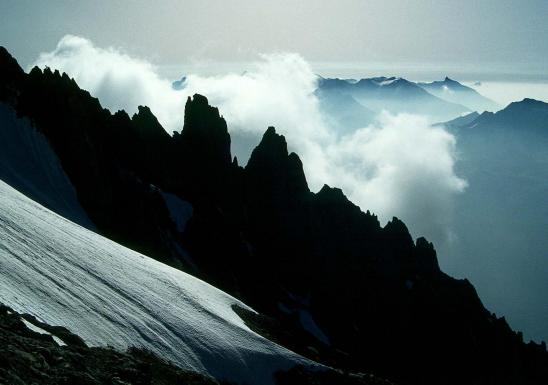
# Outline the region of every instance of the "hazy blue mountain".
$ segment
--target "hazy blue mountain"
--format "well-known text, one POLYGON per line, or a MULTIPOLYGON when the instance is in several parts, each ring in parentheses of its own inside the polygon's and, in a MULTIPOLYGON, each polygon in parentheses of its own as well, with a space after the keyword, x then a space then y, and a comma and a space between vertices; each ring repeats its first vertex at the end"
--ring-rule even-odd
POLYGON ((446 101, 463 105, 471 110, 478 111, 497 111, 500 107, 497 103, 485 97, 472 88, 464 85, 448 77, 441 81, 436 81, 429 83, 418 83, 416 84, 430 93, 446 101))
POLYGON ((356 129, 368 126, 374 120, 376 113, 372 110, 359 103, 355 98, 348 93, 336 89, 330 90, 317 89, 316 94, 320 103, 320 108, 332 125, 336 127, 338 132, 343 134, 356 129))
POLYGON ((535 132, 546 136, 548 129, 548 104, 544 102, 534 99, 526 98, 521 101, 511 103, 505 108, 495 113, 487 112, 482 113, 478 118, 464 127, 474 127, 478 125, 486 127, 503 127, 509 129, 517 130, 524 134, 535 132))
POLYGON ((436 124, 436 126, 444 126, 448 128, 459 128, 467 125, 473 121, 478 117, 481 115, 477 112, 475 111, 473 112, 468 114, 454 119, 446 122, 436 124))
POLYGON ((459 159, 456 172, 470 183, 467 191, 457 198, 455 233, 457 240, 440 251, 441 263, 451 273, 461 276, 469 276, 488 306, 498 312, 504 312, 512 326, 527 331, 527 337, 548 339, 548 308, 546 304, 548 255, 548 104, 537 100, 526 99, 512 103, 502 110, 495 113, 485 112, 470 120, 471 115, 444 124, 456 136, 459 159), (536 309, 534 317, 530 311, 536 309))
POLYGON ((330 79, 320 78, 318 82, 318 89, 325 94, 338 92, 349 95, 366 107, 376 112, 385 110, 394 113, 410 113, 426 115, 435 120, 446 120, 455 118, 471 110, 462 105, 444 100, 429 93, 415 83, 399 77, 376 77, 358 80, 340 79, 330 79))

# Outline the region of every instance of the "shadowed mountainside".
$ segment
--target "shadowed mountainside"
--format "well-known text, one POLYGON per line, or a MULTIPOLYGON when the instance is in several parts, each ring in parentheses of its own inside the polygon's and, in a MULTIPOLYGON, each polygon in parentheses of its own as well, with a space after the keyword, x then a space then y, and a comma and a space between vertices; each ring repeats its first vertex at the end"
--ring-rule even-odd
POLYGON ((509 324, 524 330, 526 339, 533 337, 548 340, 548 310, 545 293, 548 289, 546 274, 548 269, 548 207, 546 200, 548 193, 548 103, 530 99, 510 103, 505 109, 494 113, 487 112, 468 116, 443 124, 457 138, 459 153, 459 161, 456 165, 456 172, 470 182, 466 193, 455 198, 456 212, 454 230, 459 238, 456 242, 444 245, 442 265, 453 274, 470 277, 475 284, 481 297, 490 309, 505 309, 509 324))

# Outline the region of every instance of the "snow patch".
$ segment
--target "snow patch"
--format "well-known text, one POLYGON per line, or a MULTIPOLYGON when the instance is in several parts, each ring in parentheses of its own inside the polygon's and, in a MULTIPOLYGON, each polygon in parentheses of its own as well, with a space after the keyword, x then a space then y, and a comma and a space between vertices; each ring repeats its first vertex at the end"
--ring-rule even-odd
POLYGON ((285 370, 298 364, 312 366, 316 364, 262 337, 250 330, 230 306, 235 305, 251 310, 244 304, 225 293, 198 279, 122 246, 71 222, 36 203, 0 180, 0 294, 0 301, 21 313, 29 313, 49 324, 63 326, 81 337, 90 346, 112 346, 122 351, 132 346, 144 347, 188 370, 197 371, 234 382, 260 385, 273 383, 272 374, 278 370, 285 370))
POLYGON ((380 81, 377 81, 376 84, 382 87, 383 86, 387 86, 394 83, 395 82, 401 79, 402 78, 398 78, 392 77, 393 78, 388 78, 384 80, 380 81))
POLYGON ((66 344, 60 338, 41 328, 35 325, 28 321, 24 318, 20 318, 26 326, 29 329, 37 333, 42 334, 48 335, 52 336, 53 340, 60 346, 66 346, 66 344))
POLYGON ((443 85, 442 87, 442 91, 445 93, 452 94, 456 93, 448 86, 446 85, 443 85))
POLYGON ((37 333, 42 334, 51 335, 51 333, 35 325, 28 321, 24 318, 20 317, 20 320, 23 321, 23 322, 27 328, 37 333))

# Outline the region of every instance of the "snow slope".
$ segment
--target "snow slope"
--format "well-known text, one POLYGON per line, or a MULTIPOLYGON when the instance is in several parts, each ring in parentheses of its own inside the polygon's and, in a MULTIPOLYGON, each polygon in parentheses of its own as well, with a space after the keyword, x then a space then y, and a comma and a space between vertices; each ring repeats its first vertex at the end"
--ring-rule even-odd
POLYGON ((248 308, 229 295, 193 277, 117 244, 52 212, 0 181, 0 301, 20 312, 27 312, 52 325, 64 326, 81 337, 91 346, 110 345, 122 350, 132 345, 143 346, 183 367, 235 382, 260 385, 273 383, 271 374, 276 370, 289 368, 297 364, 314 365, 303 358, 252 332, 230 307, 234 304, 248 308))
POLYGON ((75 190, 63 169, 57 156, 51 147, 46 137, 34 128, 27 118, 17 118, 16 112, 9 106, 0 102, 0 179, 4 181, 34 200, 65 217, 90 229, 95 228, 85 212, 78 202, 75 190))

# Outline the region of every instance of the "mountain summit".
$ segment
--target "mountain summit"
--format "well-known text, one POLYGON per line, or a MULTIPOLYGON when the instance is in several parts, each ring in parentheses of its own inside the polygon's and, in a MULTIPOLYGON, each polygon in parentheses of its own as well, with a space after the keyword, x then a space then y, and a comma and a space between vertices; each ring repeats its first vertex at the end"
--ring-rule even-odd
POLYGON ((474 89, 447 77, 442 81, 436 81, 429 83, 417 83, 417 85, 433 95, 449 102, 461 104, 467 107, 471 110, 480 112, 485 111, 497 111, 500 107, 497 103, 483 96, 474 89))

